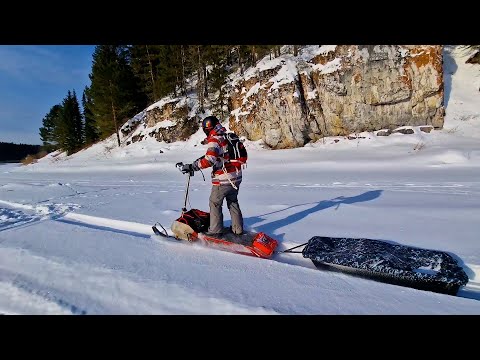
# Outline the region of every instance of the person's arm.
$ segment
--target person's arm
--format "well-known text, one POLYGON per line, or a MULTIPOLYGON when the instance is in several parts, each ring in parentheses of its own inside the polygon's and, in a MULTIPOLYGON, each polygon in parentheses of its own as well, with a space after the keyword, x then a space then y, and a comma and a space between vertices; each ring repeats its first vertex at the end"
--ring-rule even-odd
POLYGON ((215 164, 220 153, 220 146, 217 140, 212 137, 208 141, 206 154, 202 157, 194 161, 192 165, 194 171, 198 171, 198 170, 207 168, 212 166, 215 164))

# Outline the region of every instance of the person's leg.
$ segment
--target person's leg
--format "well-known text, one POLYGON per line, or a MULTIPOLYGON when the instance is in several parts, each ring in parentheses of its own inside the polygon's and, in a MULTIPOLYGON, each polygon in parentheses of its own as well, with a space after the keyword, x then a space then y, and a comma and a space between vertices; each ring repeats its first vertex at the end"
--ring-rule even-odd
POLYGON ((237 185, 238 189, 234 189, 233 187, 229 186, 228 193, 227 191, 226 198, 227 206, 230 212, 232 224, 232 232, 236 234, 241 234, 243 231, 243 218, 241 210, 238 201, 238 197, 239 185, 237 185))
POLYGON ((222 209, 224 196, 222 186, 212 186, 211 193, 209 201, 210 209, 210 224, 208 232, 213 234, 222 233, 223 231, 223 214, 222 209))

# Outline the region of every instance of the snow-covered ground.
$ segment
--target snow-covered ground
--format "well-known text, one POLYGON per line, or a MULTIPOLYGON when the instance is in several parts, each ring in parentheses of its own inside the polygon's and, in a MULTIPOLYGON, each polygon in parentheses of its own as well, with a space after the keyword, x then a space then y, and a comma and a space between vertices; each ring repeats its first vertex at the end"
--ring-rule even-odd
MULTIPOLYGON (((340 273, 321 271, 299 254, 279 254, 272 261, 205 248, 194 244, 160 240, 152 236, 151 225, 158 221, 168 226, 180 215, 187 179, 174 166, 178 161, 190 162, 204 154, 203 135, 197 132, 189 141, 167 144, 148 139, 119 149, 114 140, 94 146, 68 158, 61 154, 52 154, 32 166, 0 165, 0 313, 7 314, 480 314, 480 91, 480 66, 465 64, 466 55, 461 49, 448 47, 445 55, 446 119, 444 129, 425 133, 416 128, 414 134, 379 137, 366 133, 359 139, 331 138, 298 149, 270 151, 263 148, 261 142, 247 142, 249 162, 240 191, 239 200, 248 229, 267 232, 280 242, 280 249, 304 243, 316 235, 372 238, 449 252, 463 266, 470 279, 465 289, 452 296, 381 283, 340 273)), ((208 210, 210 186, 208 170, 204 179, 196 172, 190 183, 190 207, 208 210)), ((231 218, 224 207, 227 227, 231 218)))

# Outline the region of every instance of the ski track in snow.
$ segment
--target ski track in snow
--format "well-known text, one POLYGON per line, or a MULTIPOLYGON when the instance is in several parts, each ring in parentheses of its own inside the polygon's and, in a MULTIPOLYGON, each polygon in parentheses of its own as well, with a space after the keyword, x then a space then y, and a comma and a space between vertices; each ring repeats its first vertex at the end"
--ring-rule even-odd
POLYGON ((346 183, 338 182, 333 183, 319 184, 272 184, 267 186, 275 187, 280 186, 284 187, 307 188, 349 188, 372 189, 379 189, 387 191, 415 192, 441 194, 462 195, 469 195, 479 193, 478 186, 476 182, 466 184, 452 183, 446 183, 444 182, 436 184, 431 182, 427 183, 416 183, 412 182, 406 183, 378 182, 374 183, 374 182, 363 183, 359 182, 350 182, 346 183), (476 185, 473 187, 470 185, 476 185))
MULTIPOLYGON (((0 204, 4 204, 20 210, 15 210, 0 208, 0 219, 4 216, 10 216, 13 220, 7 223, 5 227, 0 226, 0 232, 8 229, 44 219, 51 219, 75 226, 86 226, 101 230, 106 230, 119 232, 150 239, 154 241, 170 241, 152 234, 152 225, 76 213, 67 211, 77 208, 73 204, 40 205, 22 204, 0 200, 0 204), (21 210, 31 210, 34 214, 26 214, 21 210), (8 227, 8 223, 14 224, 8 227)), ((43 290, 37 285, 32 285, 28 280, 22 280, 17 276, 14 282, 9 284, 2 283, 2 273, 0 268, 0 295, 4 293, 9 295, 13 301, 22 303, 33 312, 47 313, 51 312, 55 313, 87 314, 87 312, 55 295, 51 295, 48 290, 43 290)), ((480 265, 472 264, 465 264, 470 274, 469 284, 459 290, 456 296, 480 300, 480 265)), ((291 265, 304 266, 311 266, 310 262, 302 257, 286 257, 282 259, 282 254, 277 254, 274 261, 291 265)), ((295 243, 281 242, 276 250, 280 251, 299 245, 295 243)), ((285 210, 290 206, 283 204, 269 205, 273 212, 285 210)), ((462 186, 458 184, 444 185, 433 188, 444 189, 455 189, 462 186)), ((407 187, 422 188, 413 184, 403 184, 407 187)), ((0 309, 0 313, 8 313, 8 311, 0 309)), ((171 230, 167 226, 167 232, 172 235, 171 230)), ((167 214, 173 211, 167 210, 163 212, 167 214)), ((318 185, 310 185, 305 187, 314 187, 318 185)), ((354 187, 361 187, 355 183, 354 187)), ((336 183, 334 187, 341 184, 336 183)), ((323 184, 318 187, 325 187, 323 184)))
POLYGON ((28 225, 43 220, 52 219, 60 216, 79 207, 74 204, 59 204, 57 203, 37 205, 27 204, 23 204, 1 200, 0 201, 0 205, 8 206, 5 208, 0 206, 0 231, 2 231, 28 225))
MULTIPOLYGON (((39 180, 35 182, 10 183, 2 186, 9 188, 9 190, 28 187, 57 187, 70 189, 70 194, 63 194, 40 201, 35 204, 22 204, 8 201, 0 200, 0 206, 6 204, 7 208, 0 207, 0 231, 31 225, 39 221, 64 217, 66 221, 73 221, 99 227, 106 227, 134 234, 151 235, 151 226, 138 223, 134 223, 110 219, 103 219, 91 216, 70 213, 81 206, 68 203, 52 203, 76 196, 82 198, 94 198, 97 202, 103 197, 110 199, 113 191, 120 188, 131 187, 132 191, 127 193, 117 192, 112 196, 134 196, 162 192, 184 192, 185 188, 183 184, 174 183, 166 185, 159 184, 153 181, 120 181, 116 182, 106 181, 94 184, 89 181, 77 181, 73 184, 53 183, 49 180, 39 180)), ((334 182, 330 183, 300 184, 252 184, 251 187, 259 189, 266 188, 290 187, 308 189, 312 188, 337 189, 342 188, 367 190, 372 189, 396 192, 414 192, 450 195, 475 195, 479 188, 476 182, 464 183, 425 183, 415 182, 403 183, 381 182, 374 183, 370 182, 334 182)), ((280 204, 272 204, 267 206, 274 212, 288 209, 290 205, 280 204)), ((178 210, 163 210, 161 215, 171 215, 178 210)), ((191 184, 191 193, 199 190, 198 184, 191 184)), ((291 246, 296 244, 281 243, 281 249, 291 246)))
POLYGON ((14 227, 16 227, 40 220, 40 217, 35 215, 30 215, 18 210, 14 210, 5 208, 0 208, 0 231, 14 227))
POLYGON ((94 267, 89 264, 80 264, 67 265, 17 249, 7 249, 0 267, 0 313, 9 314, 66 314, 77 315, 100 314, 144 314, 195 313, 197 306, 201 306, 205 313, 243 314, 248 313, 273 315, 277 313, 263 308, 249 308, 239 304, 205 295, 176 284, 161 280, 145 283, 131 278, 135 275, 116 270, 94 267), (27 269, 32 266, 42 269, 36 275, 29 274, 27 269), (14 272, 2 269, 2 265, 14 269, 14 272), (169 294, 169 298, 163 299, 161 294, 169 294), (174 296, 177 300, 172 303, 170 296, 174 296), (76 289, 71 287, 72 283, 78 284, 76 289), (132 294, 144 294, 141 296, 132 296, 132 294), (195 295, 195 301, 190 300, 195 295))
MULTIPOLYGON (((53 314, 72 315, 86 315, 87 312, 64 300, 57 295, 52 294, 51 290, 37 283, 33 283, 27 279, 17 275, 15 275, 13 280, 8 281, 0 281, 0 313, 9 314, 21 314, 23 313, 45 315, 53 314)), ((0 278, 9 278, 13 276, 7 276, 0 270, 0 278)))
MULTIPOLYGON (((278 183, 262 184, 255 183, 247 185, 250 187, 259 188, 265 187, 270 188, 284 187, 307 188, 372 188, 393 191, 426 192, 430 192, 442 194, 463 194, 480 193, 479 189, 478 182, 461 183, 449 182, 434 183, 430 182, 409 182, 405 183, 383 182, 342 182, 298 184, 287 183, 287 184, 278 183)), ((61 185, 70 189, 73 193, 58 196, 50 198, 39 203, 55 200, 59 200, 75 196, 82 197, 88 197, 92 195, 95 197, 102 196, 98 193, 131 187, 133 191, 127 194, 131 195, 148 194, 174 191, 181 192, 185 192, 185 185, 176 183, 169 185, 161 184, 151 181, 132 181, 114 182, 108 181, 93 183, 86 181, 79 181, 74 184, 63 184, 61 185), (148 188, 148 190, 140 190, 144 187, 148 188)), ((30 184, 22 182, 21 185, 13 184, 2 185, 3 187, 15 185, 25 187, 25 185, 34 186, 52 186, 51 181, 43 180, 44 184, 39 184, 43 181, 39 181, 30 184)), ((190 183, 191 191, 195 191, 199 184, 197 183, 190 183)), ((113 194, 109 193, 104 196, 110 196, 113 194)), ((273 206, 283 206, 281 205, 270 205, 273 206)), ((122 195, 126 195, 122 191, 122 195)))

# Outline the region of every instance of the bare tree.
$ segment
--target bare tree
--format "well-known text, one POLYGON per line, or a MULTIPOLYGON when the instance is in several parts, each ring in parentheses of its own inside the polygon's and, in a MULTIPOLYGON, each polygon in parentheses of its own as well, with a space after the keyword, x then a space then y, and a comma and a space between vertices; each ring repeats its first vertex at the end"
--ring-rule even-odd
POLYGON ((158 100, 157 94, 157 90, 155 84, 155 79, 153 69, 153 67, 149 51, 148 45, 145 45, 149 66, 150 73, 152 84, 152 88, 154 99, 154 101, 158 100))

